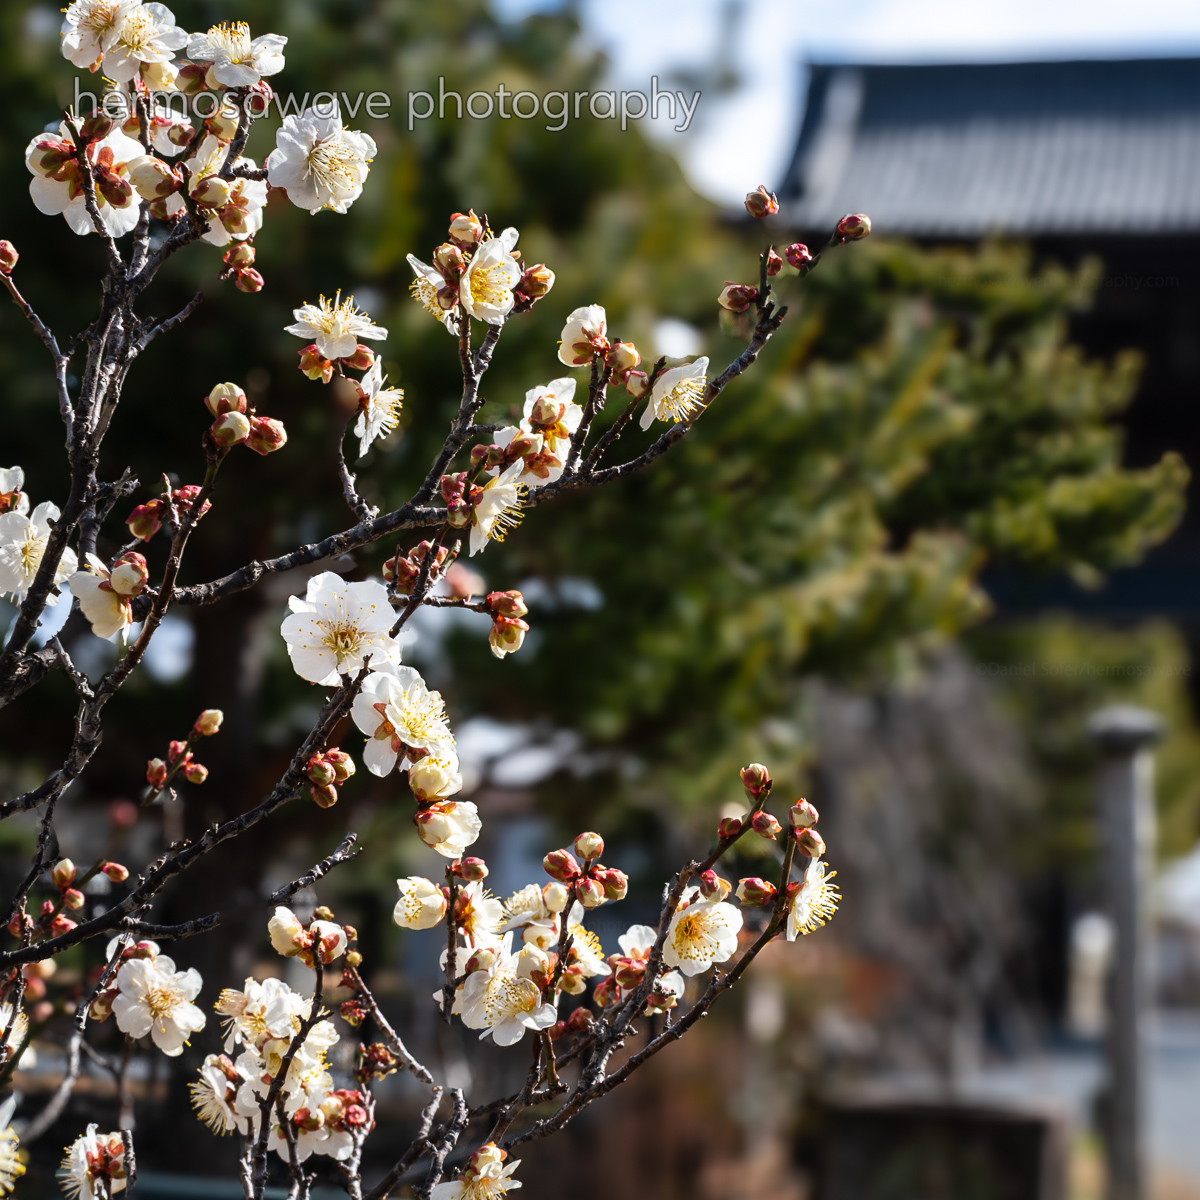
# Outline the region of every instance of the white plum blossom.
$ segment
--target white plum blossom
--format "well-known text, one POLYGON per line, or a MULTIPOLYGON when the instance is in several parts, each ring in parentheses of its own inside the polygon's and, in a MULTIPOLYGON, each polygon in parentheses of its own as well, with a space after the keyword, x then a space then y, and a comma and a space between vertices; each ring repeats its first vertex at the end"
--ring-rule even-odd
POLYGON ((139 6, 138 0, 75 0, 65 10, 61 30, 63 55, 76 66, 94 71, 98 68, 106 52, 115 40, 126 15, 139 6))
MULTIPOLYGON (((45 215, 62 215, 74 233, 84 236, 95 232, 91 216, 87 210, 79 164, 71 158, 48 171, 43 164, 47 144, 68 155, 74 155, 74 145, 64 122, 58 138, 45 134, 33 137, 26 149, 26 165, 33 177, 30 182, 30 194, 36 208, 45 215)), ((102 225, 112 237, 121 237, 136 226, 140 213, 138 197, 128 182, 128 164, 146 153, 141 144, 123 133, 117 125, 105 137, 87 145, 87 156, 95 178, 94 194, 102 225)))
POLYGON ((665 371, 655 382, 640 422, 641 429, 647 429, 655 419, 678 422, 688 419, 699 409, 707 386, 706 377, 709 361, 707 357, 700 357, 690 364, 665 371))
POLYGON ((373 581, 347 583, 334 573, 325 572, 310 578, 304 600, 294 595, 289 600, 290 613, 280 628, 295 670, 302 678, 324 686, 338 686, 341 674, 359 672, 368 657, 376 667, 399 661, 399 646, 388 634, 394 618, 385 586, 373 581))
POLYGON ((272 186, 284 188, 293 203, 313 214, 327 208, 342 214, 360 196, 377 148, 374 140, 364 133, 344 129, 336 104, 332 111, 323 115, 315 108, 306 109, 300 116, 286 116, 276 136, 276 147, 267 158, 268 181, 272 186))
POLYGON ((477 808, 473 802, 438 802, 417 815, 418 832, 423 841, 432 849, 446 858, 452 859, 461 858, 466 849, 477 840, 482 827, 477 808))
POLYGON ((170 61, 174 52, 184 47, 189 39, 187 33, 175 24, 174 13, 163 4, 152 2, 132 6, 118 22, 115 36, 106 48, 103 57, 103 70, 106 77, 120 83, 129 82, 138 74, 143 64, 162 64, 170 61))
POLYGON ((213 80, 228 88, 248 87, 281 71, 285 64, 283 49, 289 39, 278 34, 267 34, 251 39, 249 25, 243 22, 230 22, 211 27, 206 33, 194 33, 187 41, 187 57, 194 62, 211 64, 209 70, 213 80))
POLYGON ((428 312, 435 317, 453 334, 459 334, 459 293, 457 288, 450 284, 436 268, 423 262, 410 253, 407 260, 414 273, 414 279, 410 286, 410 292, 418 303, 428 312))
POLYGON ((511 254, 518 239, 518 231, 510 226, 497 237, 490 238, 479 244, 460 280, 459 296, 463 309, 472 316, 491 325, 502 324, 515 304, 513 289, 520 281, 522 275, 521 268, 511 254))
POLYGON ((95 635, 102 638, 109 638, 128 629, 133 620, 130 599, 114 590, 109 569, 96 555, 88 553, 88 567, 71 575, 69 582, 72 594, 78 599, 81 611, 90 624, 95 635))
POLYGON ((710 969, 713 964, 726 961, 735 953, 743 918, 738 908, 726 902, 700 900, 698 889, 689 888, 682 898, 680 907, 672 918, 664 945, 663 961, 670 967, 676 967, 689 977, 710 969))
MULTIPOLYGON (((632 926, 618 938, 618 944, 625 956, 635 961, 647 962, 657 936, 657 931, 653 927, 638 924, 632 926)), ((671 970, 661 974, 656 981, 652 997, 662 997, 667 1003, 659 1005, 651 999, 647 1006, 646 1013, 658 1013, 674 1006, 674 1002, 683 995, 685 984, 682 974, 677 970, 671 970)))
POLYGON ((247 977, 242 990, 226 989, 222 991, 215 1006, 216 1011, 225 1018, 226 1028, 225 1051, 230 1054, 237 1045, 245 1044, 256 1047, 269 1038, 290 1038, 299 1030, 301 1022, 310 1013, 311 1001, 295 992, 284 982, 274 977, 260 981, 247 977))
MULTIPOLYGON (((16 601, 23 600, 33 582, 43 557, 51 531, 51 523, 59 518, 61 512, 53 503, 45 502, 35 507, 30 515, 14 510, 0 515, 0 592, 9 595, 16 601)), ((77 569, 76 553, 68 547, 64 549, 54 576, 54 584, 65 583, 77 569)), ((47 597, 47 605, 56 605, 58 597, 52 594, 47 597)))
POLYGON ((284 328, 286 332, 315 343, 320 354, 327 359, 332 360, 353 355, 360 339, 383 340, 388 337, 388 330, 373 323, 368 315, 355 307, 353 295, 342 301, 340 289, 332 302, 322 295, 317 305, 305 304, 294 311, 295 323, 284 328))
POLYGON ((229 1076, 236 1073, 231 1062, 222 1056, 209 1053, 199 1069, 199 1080, 189 1084, 192 1104, 199 1119, 213 1132, 220 1134, 246 1130, 246 1121, 240 1118, 233 1107, 240 1082, 236 1085, 229 1076))
POLYGON ((481 1039, 491 1036, 496 1045, 512 1045, 523 1038, 527 1030, 539 1031, 550 1027, 558 1019, 555 1005, 543 999, 541 988, 528 977, 519 973, 521 956, 511 954, 511 934, 508 934, 494 963, 489 969, 473 972, 467 978, 454 1008, 461 1013, 464 1024, 469 1028, 482 1030, 481 1039))
POLYGON ((394 769, 399 756, 407 747, 430 751, 453 748, 454 740, 447 722, 444 703, 440 693, 427 688, 420 674, 411 667, 399 666, 385 672, 371 672, 353 703, 352 716, 357 726, 368 737, 363 756, 368 771, 383 778, 394 769))
POLYGON ((446 913, 447 902, 441 888, 428 879, 416 876, 398 879, 399 898, 393 910, 393 920, 399 927, 415 930, 429 929, 439 924, 446 913))
MULTIPOLYGON (((238 177, 228 181, 229 198, 221 208, 207 211, 210 228, 202 237, 206 242, 221 247, 228 245, 231 240, 244 240, 259 232, 263 223, 263 209, 267 199, 268 187, 264 181, 238 177)), ((201 142, 190 162, 190 190, 194 195, 206 177, 219 175, 229 154, 229 144, 209 134, 201 142)), ((175 192, 166 198, 165 207, 169 217, 185 211, 186 204, 181 192, 175 192)), ((255 160, 240 156, 233 165, 253 170, 256 166, 255 160)))
POLYGON ((126 961, 117 973, 118 994, 113 1001, 113 1013, 120 1029, 136 1038, 150 1035, 155 1045, 170 1057, 178 1056, 188 1042, 189 1035, 204 1028, 207 1018, 192 1002, 203 987, 201 977, 194 968, 179 973, 168 956, 160 955, 153 959, 136 958, 126 961))
POLYGON ((537 447, 533 453, 522 456, 523 468, 518 481, 534 489, 555 481, 562 476, 570 450, 571 440, 582 419, 583 409, 573 401, 576 384, 572 377, 561 377, 527 391, 522 419, 519 426, 507 427, 497 432, 494 444, 506 447, 520 434, 532 439, 537 447))
POLYGON ((268 934, 273 948, 283 957, 292 957, 309 947, 311 943, 304 926, 290 909, 278 905, 268 923, 268 934))
POLYGON ((492 946, 497 944, 499 928, 503 919, 504 905, 483 887, 482 883, 474 881, 459 888, 456 899, 455 922, 471 947, 492 946))
POLYGON ((435 1186, 430 1194, 431 1200, 500 1200, 507 1192, 522 1187, 521 1182, 511 1178, 522 1160, 514 1160, 505 1166, 499 1161, 488 1162, 465 1174, 457 1180, 441 1183, 435 1186))
POLYGON ((591 305, 577 308, 569 314, 560 337, 559 360, 568 366, 588 365, 599 348, 607 348, 606 310, 601 306, 591 305))
POLYGON ((67 1149, 58 1173, 61 1187, 71 1200, 98 1200, 101 1194, 108 1196, 125 1190, 127 1182, 124 1169, 124 1142, 121 1132, 97 1133, 98 1127, 94 1122, 88 1126, 85 1134, 76 1139, 67 1149), (95 1187, 103 1179, 103 1194, 95 1187))
POLYGON ((836 875, 837 871, 828 871, 825 863, 819 859, 811 859, 807 868, 801 888, 794 898, 788 916, 785 940, 794 941, 798 934, 805 935, 824 925, 835 914, 840 897, 837 886, 831 882, 836 875))
POLYGON ((457 753, 450 747, 442 746, 421 757, 408 768, 408 784, 415 797, 421 801, 442 800, 461 791, 463 782, 457 753))
POLYGON ((573 940, 570 957, 573 964, 581 969, 584 977, 606 976, 611 974, 611 968, 606 961, 598 934, 573 921, 568 926, 568 932, 573 940))
POLYGON ((481 497, 471 511, 470 556, 485 548, 489 540, 502 541, 509 530, 519 524, 522 514, 522 503, 526 486, 518 481, 524 470, 524 461, 518 460, 483 486, 481 497))
POLYGON ((398 425, 404 392, 400 389, 385 387, 386 380, 383 375, 381 359, 377 358, 364 375, 358 387, 360 409, 353 433, 359 438, 359 457, 364 456, 375 439, 390 434, 398 425))

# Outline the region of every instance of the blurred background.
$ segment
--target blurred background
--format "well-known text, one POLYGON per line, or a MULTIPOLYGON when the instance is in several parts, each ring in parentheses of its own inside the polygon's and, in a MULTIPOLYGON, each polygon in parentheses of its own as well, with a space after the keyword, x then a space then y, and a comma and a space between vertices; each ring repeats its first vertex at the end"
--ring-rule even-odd
MULTIPOLYGON (((792 314, 781 333, 675 454, 622 485, 532 510, 517 533, 470 563, 490 588, 522 588, 533 628, 520 654, 495 662, 479 615, 422 610, 405 654, 446 697, 498 896, 541 877, 541 854, 589 827, 634 880, 629 900, 596 914, 606 953, 629 923, 653 919, 662 879, 743 802, 737 767, 766 761, 786 804, 803 793, 817 804, 845 900, 829 928, 771 955, 698 1031, 558 1138, 526 1148, 523 1195, 719 1200, 1090 1200, 1105 1195, 1107 982, 1116 958, 1088 717, 1108 704, 1138 704, 1163 720, 1156 758, 1153 1013, 1146 1025, 1149 1191, 1156 1200, 1200 1198, 1200 734, 1194 715, 1200 635, 1200 526, 1186 505, 1190 467, 1200 455, 1200 13, 1193 4, 866 3, 700 0, 690 3, 360 0, 177 1, 175 18, 189 30, 234 17, 290 38, 278 91, 388 92, 391 120, 356 119, 381 148, 366 191, 349 216, 308 216, 274 195, 257 246, 266 289, 252 297, 218 284, 219 250, 202 246, 170 263, 146 305, 165 315, 202 289, 205 305, 136 367, 104 450, 107 478, 131 468, 148 499, 161 475, 198 482, 204 393, 235 380, 290 431, 285 453, 226 465, 216 509, 191 541, 184 582, 203 581, 348 525, 333 447, 355 398, 299 375, 290 309, 341 287, 391 330, 384 367, 406 394, 402 428, 366 459, 359 486, 371 502, 396 507, 421 479, 457 401, 456 346, 409 297, 406 252, 427 259, 455 209, 519 227, 524 257, 558 273, 553 293, 506 332, 487 382, 484 420, 508 420, 528 388, 560 374, 554 347, 566 312, 595 301, 643 355, 736 357, 748 333, 715 304, 724 281, 754 282, 763 241, 822 244, 843 212, 870 213, 873 236, 779 282, 792 314), (406 120, 408 92, 439 90, 462 92, 673 88, 701 96, 691 125, 582 118, 553 133, 543 120, 406 120), (779 193, 782 212, 763 226, 747 219, 740 198, 760 182, 779 193)), ((303 570, 209 608, 171 613, 140 678, 111 704, 103 750, 60 809, 61 853, 145 864, 168 840, 249 808, 273 784, 317 711, 320 698, 291 672, 277 628, 303 570), (210 779, 122 829, 109 816, 204 706, 224 709, 225 728, 201 748, 210 779)), ((308 896, 357 926, 373 987, 443 1076, 483 1100, 525 1069, 522 1053, 475 1047, 433 1019, 437 940, 390 923, 396 875, 432 872, 403 784, 358 773, 332 811, 296 803, 164 898, 158 918, 181 920, 286 883, 355 828, 366 852, 308 896)), ((3 5, 0 232, 19 246, 25 295, 62 332, 86 325, 97 304, 101 249, 32 209, 19 156, 72 97, 54 6, 3 5)), ((150 1056, 134 1064, 140 1161, 148 1194, 224 1196, 196 1177, 232 1173, 235 1151, 187 1116, 186 1076, 150 1056)), ((23 464, 34 504, 66 495, 60 428, 44 352, 13 308, 0 308, 7 462, 23 464)), ((0 782, 8 795, 40 782, 67 746, 73 700, 65 679, 50 677, 0 723, 0 782)), ((280 972, 258 911, 176 951, 206 977, 205 1004, 246 976, 280 972)), ((69 1110, 31 1152, 25 1195, 49 1195, 61 1145, 113 1109, 109 1077, 90 1066, 69 1110)), ((38 1105, 62 1075, 66 1020, 49 1024, 17 1086, 38 1105)), ((397 1075, 381 1086, 380 1171, 424 1098, 397 1075)), ((52 1002, 75 999, 103 948, 85 946, 40 985, 52 1002)), ((0 875, 13 884, 24 873, 35 825, 17 818, 0 825, 0 875)), ((72 621, 63 632, 76 663, 98 675, 116 652, 72 621)), ((395 548, 386 545, 321 567, 366 579, 395 548)), ((217 1045, 215 1020, 182 1059, 188 1070, 217 1045)), ((260 159, 273 142, 264 121, 248 147, 260 159)), ((750 846, 729 875, 761 871, 750 846)), ((115 519, 101 553, 124 541, 115 519)))

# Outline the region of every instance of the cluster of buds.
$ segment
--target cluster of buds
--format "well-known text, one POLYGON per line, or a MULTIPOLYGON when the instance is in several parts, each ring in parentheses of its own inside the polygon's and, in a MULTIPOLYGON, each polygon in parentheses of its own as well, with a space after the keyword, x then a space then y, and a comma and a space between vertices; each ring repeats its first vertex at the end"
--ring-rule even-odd
POLYGON ((606 868, 598 859, 604 848, 603 839, 597 833, 585 832, 576 837, 573 845, 575 853, 562 848, 547 854, 543 860, 543 867, 552 879, 569 887, 582 906, 588 909, 595 908, 606 902, 624 899, 628 890, 628 876, 618 869, 606 868))
POLYGON ((403 557, 398 554, 383 564, 383 577, 398 595, 411 595, 418 581, 422 567, 431 551, 435 554, 429 568, 429 583, 436 581, 455 557, 455 553, 447 547, 438 545, 435 552, 432 541, 424 540, 403 557))
MULTIPOLYGON (((162 496, 135 507, 126 521, 134 537, 147 542, 167 523, 173 528, 186 518, 203 490, 199 485, 186 485, 174 489, 164 476, 164 491, 162 496)), ((202 517, 211 509, 211 502, 206 499, 203 503, 197 518, 202 517)))
POLYGON ((747 212, 756 219, 763 219, 778 213, 779 207, 776 195, 772 192, 768 192, 764 185, 760 185, 757 189, 747 194, 744 202, 747 212))
POLYGON ((223 256, 223 261, 228 272, 232 273, 236 287, 243 292, 254 293, 262 290, 265 280, 254 266, 256 250, 249 240, 241 240, 233 243, 223 256))
POLYGON ((736 892, 737 899, 744 905, 752 907, 761 907, 773 902, 777 889, 773 884, 759 877, 752 877, 740 879, 736 892))
POLYGON ((488 640, 493 655, 501 659, 521 648, 529 628, 528 623, 522 619, 529 611, 520 590, 490 592, 485 599, 493 621, 488 640))
POLYGON ((446 505, 446 520, 452 527, 461 528, 470 524, 472 519, 472 511, 482 495, 482 488, 472 482, 471 473, 465 471, 443 475, 440 480, 440 493, 446 505))
POLYGON ((268 924, 268 932, 273 948, 284 957, 296 957, 312 968, 315 962, 328 965, 345 955, 346 966, 357 967, 362 961, 361 954, 349 948, 350 943, 357 941, 357 932, 353 926, 337 924, 332 911, 322 905, 314 911, 314 919, 307 925, 303 924, 291 910, 281 906, 276 909, 268 924))
POLYGON ((355 1072, 355 1078, 361 1085, 366 1086, 395 1072, 399 1066, 399 1060, 383 1042, 375 1042, 360 1046, 358 1061, 355 1072))
POLYGON ((345 370, 368 371, 374 364, 376 353, 363 343, 357 343, 352 354, 332 361, 322 355, 316 343, 312 343, 299 350, 299 370, 310 380, 319 380, 326 384, 330 383, 336 371, 339 375, 345 370))
MULTIPOLYGON (((128 960, 143 959, 153 961, 160 955, 160 947, 156 942, 149 940, 142 940, 123 949, 114 969, 110 975, 108 985, 98 992, 92 1000, 88 1010, 89 1019, 102 1023, 112 1015, 113 1004, 119 994, 119 989, 116 982, 119 966, 128 960)), ((96 970, 102 975, 104 968, 100 967, 96 970)))
POLYGON ((312 755, 307 763, 306 774, 310 784, 310 795, 314 802, 322 808, 332 807, 338 801, 338 788, 356 772, 355 764, 349 753, 333 747, 312 755))
POLYGON ((743 312, 759 299, 759 289, 752 285, 737 284, 727 281, 718 298, 719 305, 727 311, 737 313, 743 312))
POLYGON ((234 383, 222 383, 215 386, 203 401, 214 419, 206 435, 212 444, 223 449, 243 443, 258 454, 264 456, 281 448, 288 441, 283 423, 275 419, 256 415, 243 390, 234 383))
POLYGON ((593 1013, 588 1008, 580 1006, 574 1009, 565 1021, 560 1020, 546 1031, 551 1041, 557 1041, 563 1037, 571 1034, 580 1035, 588 1033, 595 1021, 593 1013))
POLYGON ((838 221, 833 239, 835 244, 843 244, 848 241, 859 240, 869 235, 871 231, 871 220, 866 214, 852 213, 843 217, 838 221))
POLYGON ((199 714, 186 738, 182 740, 172 740, 169 744, 166 760, 154 758, 147 761, 146 779, 149 789, 144 798, 145 803, 161 792, 176 775, 181 774, 190 783, 199 785, 205 782, 208 776, 208 768, 194 759, 191 747, 194 740, 215 735, 219 730, 223 721, 223 712, 218 709, 206 709, 199 714))
POLYGON ((802 796, 789 810, 789 823, 798 851, 809 858, 821 858, 827 849, 824 840, 815 827, 819 817, 817 809, 802 796))
MULTIPOLYGON (((53 884, 58 889, 61 900, 61 909, 77 911, 84 906, 85 900, 83 892, 74 886, 77 878, 77 868, 70 858, 63 858, 53 866, 50 873, 53 884)), ((56 929, 52 927, 52 932, 56 934, 66 931, 64 929, 56 929)))
POLYGON ((343 1089, 329 1093, 317 1108, 301 1107, 290 1117, 297 1129, 312 1133, 321 1128, 328 1128, 338 1131, 357 1131, 369 1126, 370 1117, 361 1092, 343 1089))
MULTIPOLYGON (((95 190, 113 209, 126 209, 134 203, 134 190, 126 176, 129 164, 116 162, 112 147, 97 144, 113 130, 114 121, 102 113, 96 113, 79 125, 80 142, 85 146, 95 190)), ((74 200, 84 193, 83 180, 75 144, 71 139, 48 134, 36 141, 29 154, 28 163, 35 174, 69 186, 68 198, 74 200)))

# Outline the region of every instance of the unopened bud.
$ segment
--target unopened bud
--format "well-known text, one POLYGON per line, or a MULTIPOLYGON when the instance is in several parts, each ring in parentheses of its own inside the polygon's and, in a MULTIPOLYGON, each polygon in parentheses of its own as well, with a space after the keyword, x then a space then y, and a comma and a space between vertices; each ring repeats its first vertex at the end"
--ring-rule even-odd
POLYGON ((636 370, 629 372, 625 380, 626 391, 634 398, 642 398, 650 391, 649 375, 643 371, 636 370))
POLYGON ((612 344, 606 362, 611 371, 613 379, 619 384, 624 382, 630 372, 639 366, 641 360, 640 355, 633 343, 618 340, 612 344))
POLYGON ((249 408, 246 395, 242 388, 231 382, 216 384, 205 398, 205 404, 213 416, 217 418, 231 412, 245 414, 249 408))
POLYGON ((766 273, 769 277, 773 277, 779 274, 782 269, 784 264, 783 260, 772 247, 768 250, 766 268, 766 273))
POLYGON ((575 891, 577 900, 587 909, 596 908, 606 900, 605 891, 602 885, 594 879, 588 878, 582 878, 576 885, 575 891))
POLYGON ((585 832, 578 835, 574 841, 574 849, 577 856, 581 859, 587 861, 599 858, 604 853, 604 840, 598 833, 590 832, 585 832))
POLYGON ((251 429, 245 445, 257 453, 264 456, 282 448, 286 444, 287 436, 283 423, 275 419, 264 417, 254 417, 251 422, 251 429))
POLYGON ((483 859, 476 857, 469 857, 459 860, 454 869, 454 873, 459 877, 468 882, 476 882, 481 881, 487 877, 489 873, 488 867, 483 859))
POLYGON ((53 936, 61 936, 65 934, 76 927, 76 922, 68 918, 61 913, 54 917, 50 924, 50 931, 53 936))
POLYGON ((740 879, 735 895, 742 904, 753 907, 762 906, 772 901, 776 893, 776 886, 758 877, 740 879))
POLYGON ((237 132, 238 121, 237 117, 219 110, 211 117, 206 119, 205 126, 210 133, 220 141, 225 142, 231 141, 237 132))
POLYGON ((459 246, 450 242, 439 245, 433 252, 433 264, 445 279, 457 279, 461 274, 465 266, 464 254, 459 246))
POLYGON ((101 864, 100 870, 105 875, 114 883, 121 883, 126 881, 129 877, 129 872, 128 868, 121 864, 110 861, 106 861, 101 864))
POLYGON ((494 656, 501 658, 520 649, 529 629, 528 624, 521 619, 496 616, 489 632, 489 646, 494 656))
POLYGON ((367 371, 373 366, 375 359, 375 352, 368 347, 360 343, 355 348, 354 352, 341 360, 346 368, 361 371, 367 371))
POLYGON ((192 731, 195 735, 207 737, 215 735, 221 727, 223 720, 223 711, 218 709, 207 709, 202 711, 193 724, 192 731))
POLYGON ((603 888, 605 899, 611 901, 618 901, 624 899, 628 891, 628 876, 618 869, 610 868, 597 872, 595 879, 603 888))
POLYGON ((480 947, 474 951, 465 964, 464 970, 469 973, 482 970, 488 970, 495 964, 497 957, 497 950, 487 947, 480 947))
POLYGON ((161 500, 153 500, 148 503, 136 506, 131 513, 126 522, 134 536, 144 541, 148 540, 161 529, 165 502, 161 500))
POLYGON ((817 824, 819 817, 818 810, 808 801, 802 797, 789 809, 789 821, 793 828, 800 829, 807 829, 817 824))
POLYGON ((101 140, 113 131, 114 119, 102 112, 97 112, 82 122, 78 127, 81 140, 86 143, 101 140))
POLYGON ((596 1005, 602 1008, 611 1007, 620 1000, 620 989, 614 977, 610 975, 602 980, 593 993, 593 999, 596 1005))
POLYGON ((226 413, 216 419, 210 427, 209 434, 213 442, 218 446, 224 448, 239 444, 248 438, 251 426, 250 419, 242 412, 235 411, 226 413))
POLYGON ((83 907, 85 900, 84 893, 74 888, 67 888, 62 892, 62 896, 65 908, 71 910, 77 910, 83 907))
POLYGON ((245 241, 236 241, 224 255, 223 260, 226 265, 235 271, 251 267, 255 261, 256 253, 254 246, 245 241))
POLYGON ((265 283, 263 276, 254 268, 245 268, 237 272, 234 279, 235 286, 239 291, 252 294, 262 290, 265 283))
POLYGON ((763 765, 758 763, 751 763, 740 771, 741 780, 747 792, 752 799, 756 799, 765 791, 769 790, 773 784, 767 768, 763 765))
POLYGON ((528 297, 532 300, 536 300, 546 295, 553 288, 555 281, 555 274, 544 264, 540 263, 525 270, 520 280, 514 288, 514 292, 528 297))
POLYGON ((190 761, 182 768, 182 772, 186 780, 190 783, 196 785, 202 784, 207 780, 209 772, 207 767, 195 761, 190 761))
POLYGON ((620 987, 624 989, 632 989, 640 985, 644 977, 647 962, 643 960, 624 958, 618 958, 613 969, 613 976, 620 987))
POLYGON ((307 778, 313 783, 322 787, 336 782, 336 771, 334 765, 326 760, 322 755, 314 754, 309 760, 307 766, 307 778))
POLYGON ((131 185, 143 199, 150 200, 163 199, 182 189, 182 181, 167 163, 151 155, 144 155, 131 160, 128 166, 128 178, 131 185))
POLYGON ((826 850, 826 845, 820 833, 814 828, 801 829, 797 828, 794 834, 797 848, 799 852, 810 858, 819 858, 823 856, 826 850))
POLYGON ((836 231, 836 237, 842 242, 862 239, 871 233, 871 220, 866 214, 852 213, 841 218, 837 224, 836 231))
POLYGON ((568 1017, 566 1023, 568 1029, 572 1032, 577 1033, 586 1031, 594 1021, 594 1017, 590 1010, 583 1007, 577 1007, 568 1017))
POLYGON ((766 840, 775 840, 782 829, 780 822, 771 814, 760 809, 752 815, 751 826, 756 834, 766 840))
POLYGON ((314 343, 302 349, 298 352, 300 360, 299 368, 306 377, 313 380, 319 379, 327 385, 332 378, 333 368, 332 362, 321 355, 314 343))
POLYGON ((17 264, 19 257, 18 251, 10 241, 2 240, 0 244, 0 273, 10 274, 17 264))
POLYGON ((453 213, 451 219, 449 227, 449 237, 463 246, 472 246, 481 240, 483 233, 483 228, 481 223, 474 213, 472 208, 467 214, 453 213))
POLYGON ((109 581, 113 591, 120 596, 130 597, 140 595, 148 583, 149 575, 148 566, 143 555, 134 551, 127 551, 119 556, 114 562, 109 581))
POLYGON ((717 831, 720 841, 728 840, 738 836, 743 831, 744 823, 741 818, 733 817, 724 817, 718 823, 717 831))
POLYGON ((547 910, 552 913, 560 913, 566 909, 570 899, 570 891, 559 882, 550 882, 542 886, 542 901, 547 910))
POLYGON ((91 1020, 101 1023, 112 1015, 112 1003, 118 993, 111 991, 96 996, 91 1003, 88 1010, 88 1014, 91 1020))
POLYGON ((543 860, 543 866, 548 875, 553 879, 561 883, 570 883, 579 878, 582 873, 580 866, 573 855, 565 849, 560 849, 547 854, 543 860))
POLYGON ((707 900, 724 901, 731 892, 731 885, 728 881, 721 877, 713 870, 709 869, 701 874, 698 885, 702 896, 707 900))
POLYGON ((567 1034, 567 1028, 566 1023, 562 1021, 558 1021, 546 1030, 546 1034, 551 1042, 555 1042, 567 1034))
POLYGON ((67 888, 74 882, 77 873, 75 864, 68 858, 63 858, 56 863, 51 870, 51 877, 54 884, 61 890, 67 888))
POLYGON ((363 955, 357 950, 350 950, 345 953, 345 961, 346 965, 352 968, 358 968, 363 963, 363 955))
POLYGON ((804 243, 795 243, 786 247, 784 254, 788 263, 802 274, 806 274, 815 264, 817 259, 804 243))
POLYGON ((521 592, 516 590, 498 591, 488 593, 486 599, 489 609, 495 614, 512 618, 519 618, 527 615, 528 609, 521 592))
POLYGON ((718 298, 718 302, 721 307, 731 312, 743 312, 758 298, 758 288, 751 285, 744 285, 727 282, 718 298))
POLYGON ((191 197, 199 206, 217 209, 224 207, 230 200, 230 188, 229 183, 215 175, 202 176, 191 188, 191 197))
POLYGON ((310 796, 316 804, 323 808, 329 808, 337 803, 339 796, 337 788, 334 783, 323 785, 313 785, 310 789, 310 796))
POLYGON ((751 216, 757 219, 761 219, 778 212, 779 206, 775 194, 767 191, 764 185, 760 185, 757 189, 747 194, 744 203, 746 209, 751 216))
POLYGON ((325 760, 333 765, 337 783, 340 784, 344 782, 355 774, 356 768, 354 761, 350 754, 337 748, 331 748, 326 751, 324 755, 325 760))
POLYGON ((187 63, 180 67, 175 83, 176 89, 188 96, 195 96, 206 89, 206 65, 194 63, 187 63))

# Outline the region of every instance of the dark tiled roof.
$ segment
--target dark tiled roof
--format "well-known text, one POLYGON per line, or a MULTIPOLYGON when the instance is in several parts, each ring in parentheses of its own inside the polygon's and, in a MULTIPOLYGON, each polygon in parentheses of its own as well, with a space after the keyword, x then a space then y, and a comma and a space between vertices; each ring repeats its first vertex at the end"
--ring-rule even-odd
POLYGON ((992 232, 1031 234, 1116 234, 1200 232, 1200 59, 1171 59, 920 66, 813 66, 800 141, 781 194, 792 220, 804 229, 831 226, 845 211, 867 211, 879 233, 973 237, 992 232))

